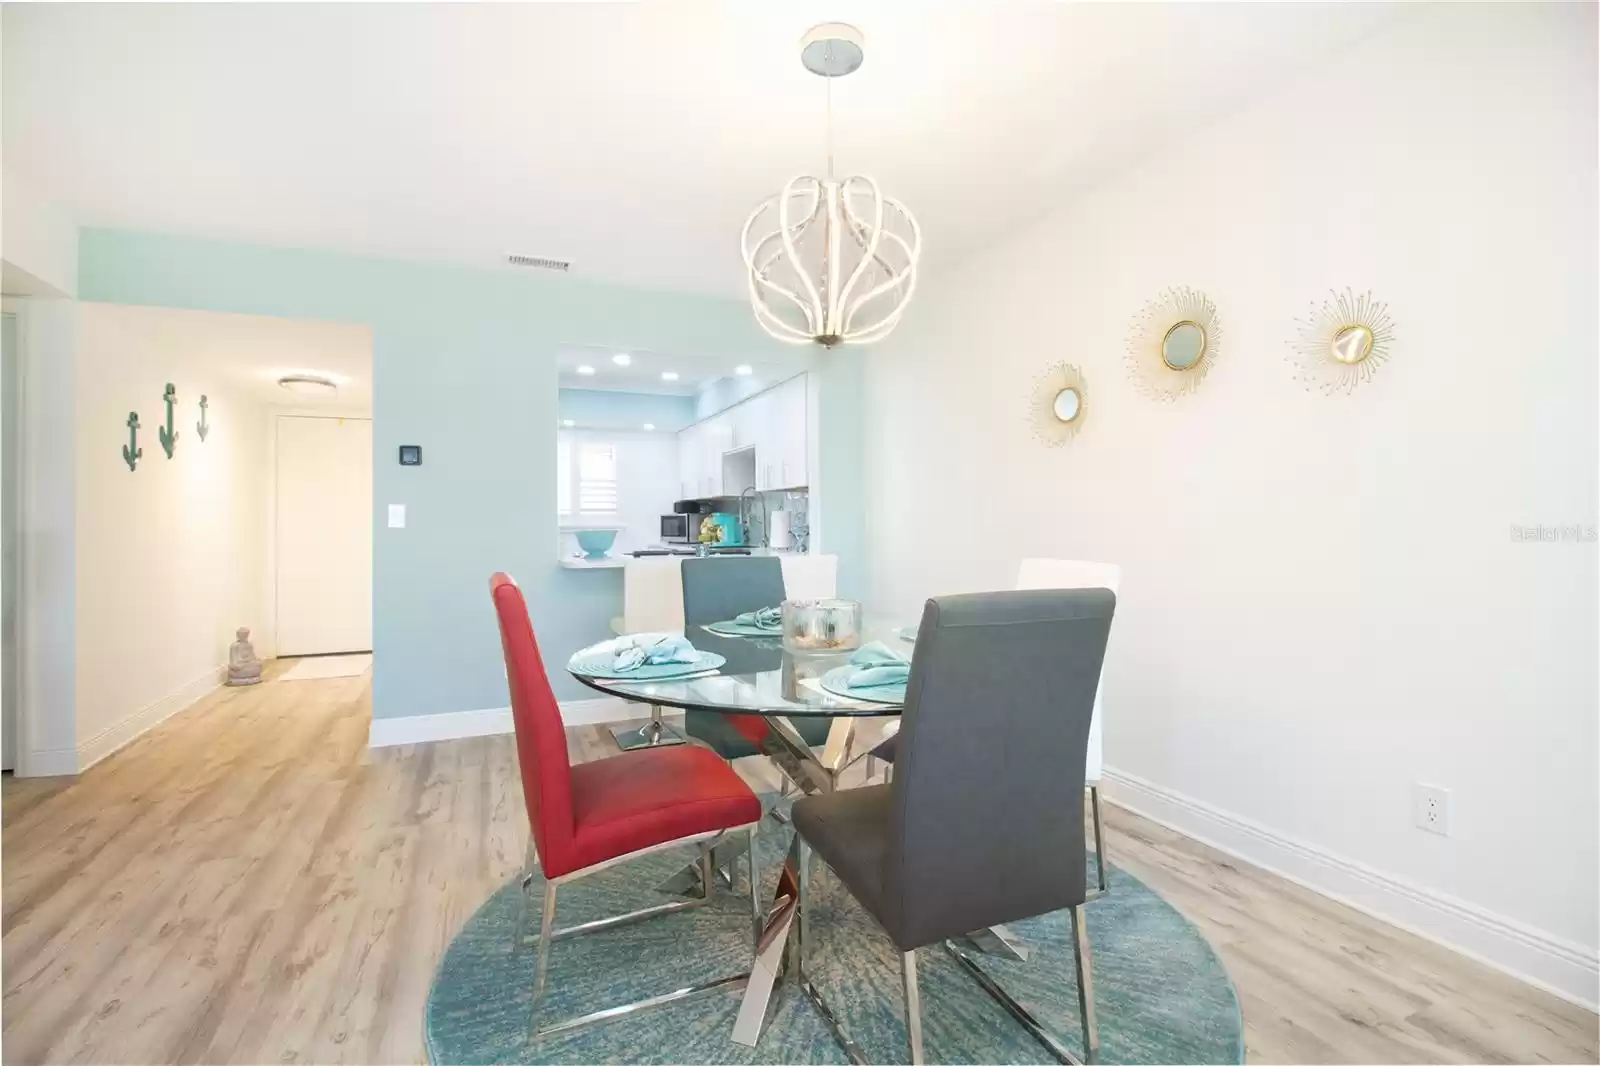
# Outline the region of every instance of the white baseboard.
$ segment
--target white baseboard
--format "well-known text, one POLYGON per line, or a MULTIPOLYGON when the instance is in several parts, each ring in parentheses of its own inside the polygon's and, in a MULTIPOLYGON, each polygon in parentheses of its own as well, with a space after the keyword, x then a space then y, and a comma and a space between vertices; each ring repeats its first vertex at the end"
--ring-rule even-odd
POLYGON ((1103 771, 1108 801, 1350 907, 1460 953, 1578 1005, 1595 1010, 1600 999, 1600 957, 1595 950, 1536 929, 1457 898, 1373 869, 1131 774, 1108 767, 1103 771))
MULTIPOLYGON (((75 753, 77 766, 72 772, 80 773, 117 751, 166 719, 192 705, 218 688, 226 676, 226 664, 213 668, 183 685, 177 690, 118 721, 77 746, 75 753)), ((38 761, 31 761, 30 767, 38 767, 38 761)))
MULTIPOLYGON (((510 707, 503 707, 458 712, 372 719, 369 735, 369 747, 374 748, 513 733, 510 707)), ((560 708, 564 724, 570 727, 649 717, 649 706, 611 698, 561 701, 560 708)))

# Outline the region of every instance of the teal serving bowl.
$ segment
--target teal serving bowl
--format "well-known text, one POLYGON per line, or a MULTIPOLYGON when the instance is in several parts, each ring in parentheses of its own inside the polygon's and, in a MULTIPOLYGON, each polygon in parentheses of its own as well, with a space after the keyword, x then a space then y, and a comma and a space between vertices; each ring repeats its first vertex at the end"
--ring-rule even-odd
POLYGON ((575 532, 575 537, 578 545, 588 559, 602 559, 613 546, 617 534, 617 530, 586 530, 575 532))

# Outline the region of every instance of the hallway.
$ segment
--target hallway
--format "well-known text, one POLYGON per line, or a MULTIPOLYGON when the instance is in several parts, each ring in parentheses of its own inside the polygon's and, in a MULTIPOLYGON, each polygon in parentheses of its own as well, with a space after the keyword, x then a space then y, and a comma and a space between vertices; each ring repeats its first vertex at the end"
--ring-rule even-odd
MULTIPOLYGON (((78 778, 4 780, 4 1062, 424 1062, 421 1017, 436 960, 457 928, 519 866, 526 822, 512 744, 507 736, 367 751, 368 678, 272 683, 288 664, 273 661, 261 686, 220 690, 78 778)), ((1595 1061, 1594 1015, 1112 807, 1108 813, 1111 859, 1143 879, 1199 925, 1229 968, 1243 1005, 1248 1059, 1274 1062, 1595 1061)), ((568 730, 574 760, 614 752, 604 726, 568 730)))

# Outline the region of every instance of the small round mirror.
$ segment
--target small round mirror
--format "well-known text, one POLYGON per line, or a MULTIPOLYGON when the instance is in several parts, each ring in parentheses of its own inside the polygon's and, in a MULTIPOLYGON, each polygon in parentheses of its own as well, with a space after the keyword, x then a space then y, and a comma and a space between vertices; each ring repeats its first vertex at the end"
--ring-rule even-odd
POLYGON ((1206 335, 1204 329, 1195 322, 1186 320, 1173 325, 1164 336, 1161 348, 1163 362, 1170 368, 1177 370, 1186 370, 1195 366, 1204 354, 1206 347, 1206 335))
POLYGON ((1338 363, 1349 365, 1358 364, 1367 358, 1373 349, 1374 337, 1371 329, 1363 325, 1349 325, 1339 330, 1332 341, 1331 354, 1338 363))
POLYGON ((1062 422, 1072 422, 1078 415, 1081 408, 1081 399, 1077 391, 1071 388, 1059 390, 1053 401, 1053 411, 1055 418, 1062 422))

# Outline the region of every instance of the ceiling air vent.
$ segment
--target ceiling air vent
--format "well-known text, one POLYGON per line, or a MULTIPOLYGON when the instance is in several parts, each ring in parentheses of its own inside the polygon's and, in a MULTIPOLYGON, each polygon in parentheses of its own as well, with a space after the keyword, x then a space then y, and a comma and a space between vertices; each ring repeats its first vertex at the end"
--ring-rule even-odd
POLYGON ((571 264, 567 261, 520 254, 509 254, 506 259, 511 265, 564 272, 568 270, 571 264))

